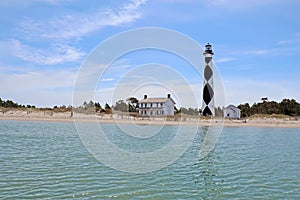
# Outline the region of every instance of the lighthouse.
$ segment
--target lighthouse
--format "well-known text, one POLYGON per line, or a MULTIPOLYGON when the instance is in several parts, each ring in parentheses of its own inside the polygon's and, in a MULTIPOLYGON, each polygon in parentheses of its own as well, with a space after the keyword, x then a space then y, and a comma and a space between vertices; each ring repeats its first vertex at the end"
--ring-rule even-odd
POLYGON ((213 74, 213 67, 212 58, 213 54, 214 54, 212 50, 212 46, 208 43, 209 44, 205 45, 205 49, 203 54, 204 56, 204 76, 203 93, 202 112, 203 116, 215 116, 214 97, 214 93, 213 74))

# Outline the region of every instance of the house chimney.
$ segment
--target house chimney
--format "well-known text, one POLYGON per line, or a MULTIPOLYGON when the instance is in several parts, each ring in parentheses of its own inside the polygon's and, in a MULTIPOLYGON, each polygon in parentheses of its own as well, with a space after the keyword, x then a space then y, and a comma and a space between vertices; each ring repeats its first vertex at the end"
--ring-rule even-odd
POLYGON ((167 98, 171 98, 171 94, 167 94, 167 98))
POLYGON ((147 95, 144 95, 144 99, 147 99, 147 95))

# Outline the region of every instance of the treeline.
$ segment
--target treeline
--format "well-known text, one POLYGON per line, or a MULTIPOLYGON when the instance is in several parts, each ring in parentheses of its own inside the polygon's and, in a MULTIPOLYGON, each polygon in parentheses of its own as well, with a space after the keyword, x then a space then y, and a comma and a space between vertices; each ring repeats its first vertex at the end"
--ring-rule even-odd
POLYGON ((190 108, 180 107, 180 109, 178 109, 175 107, 174 106, 175 112, 175 114, 181 114, 179 113, 189 115, 196 116, 200 115, 202 112, 202 110, 197 108, 190 108))
MULTIPOLYGON (((126 101, 122 100, 118 100, 114 105, 110 106, 106 103, 104 107, 101 106, 100 103, 91 101, 88 102, 86 101, 80 106, 76 109, 80 109, 84 111, 95 111, 100 113, 104 113, 111 114, 113 109, 113 111, 126 112, 134 113, 138 112, 138 108, 139 108, 137 99, 133 97, 129 97, 131 98, 126 99, 126 101)), ((178 109, 174 106, 175 114, 181 114, 179 113, 190 115, 197 116, 201 114, 202 113, 201 109, 195 108, 187 108, 181 107, 178 109)))
POLYGON ((109 104, 106 103, 104 107, 101 106, 99 102, 93 102, 92 100, 88 101, 90 102, 84 101, 82 105, 76 108, 73 109, 81 110, 87 112, 94 112, 110 114, 112 113, 111 105, 110 107, 109 104))
MULTIPOLYGON (((251 106, 247 103, 236 106, 241 110, 241 117, 245 118, 257 114, 265 114, 263 115, 279 114, 291 116, 300 116, 300 103, 293 99, 284 99, 280 102, 270 101, 264 101, 259 103, 255 103, 251 106)), ((70 111, 73 109, 81 110, 87 112, 96 112, 100 113, 111 114, 113 110, 115 111, 136 113, 138 110, 138 100, 133 97, 129 97, 126 101, 122 100, 117 101, 114 105, 110 106, 107 102, 103 107, 99 102, 88 101, 84 101, 82 105, 75 108, 71 106, 55 106, 52 108, 39 108, 41 109, 45 109, 61 111, 70 111)), ((198 108, 187 108, 181 107, 178 109, 174 106, 175 114, 185 114, 189 115, 198 116, 202 114, 202 110, 198 108)), ((23 105, 16 103, 11 100, 2 100, 0 97, 0 107, 9 108, 37 108, 33 105, 23 105)), ((223 109, 219 107, 215 109, 216 116, 223 116, 223 109)))
POLYGON ((255 103, 251 106, 250 107, 249 103, 241 104, 237 107, 241 110, 241 117, 246 117, 257 114, 263 114, 268 115, 275 114, 279 114, 291 116, 300 116, 300 103, 293 99, 284 99, 280 102, 270 101, 264 101, 260 103, 255 103))
POLYGON ((0 107, 9 108, 35 108, 35 106, 33 105, 23 105, 16 103, 11 100, 2 100, 0 97, 0 107))

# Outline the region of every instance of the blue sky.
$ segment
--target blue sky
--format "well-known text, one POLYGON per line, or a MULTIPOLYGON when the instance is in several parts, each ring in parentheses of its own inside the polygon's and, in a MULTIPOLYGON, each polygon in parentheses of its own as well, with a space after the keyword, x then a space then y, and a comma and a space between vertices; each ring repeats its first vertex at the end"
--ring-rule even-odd
MULTIPOLYGON (((10 99, 23 104, 33 104, 38 106, 71 105, 73 88, 76 77, 81 65, 93 49, 100 43, 112 35, 135 28, 148 27, 159 27, 173 29, 190 37, 203 46, 208 42, 212 43, 215 54, 214 61, 222 78, 225 90, 226 104, 234 104, 259 102, 261 98, 266 96, 271 100, 279 101, 284 98, 293 98, 300 102, 300 66, 300 2, 296 0, 267 0, 263 1, 255 0, 161 0, 126 0, 122 1, 94 0, 85 1, 73 0, 30 0, 22 1, 13 0, 0 2, 0 98, 5 99, 10 99)), ((96 100, 103 104, 110 101, 115 86, 122 80, 122 76, 129 73, 135 66, 150 63, 159 63, 173 67, 180 74, 190 81, 194 90, 199 92, 196 96, 201 99, 201 93, 202 81, 185 62, 166 53, 154 51, 144 51, 127 55, 117 60, 102 78, 96 94, 96 100)), ((152 96, 165 95, 166 90, 160 89, 147 88, 147 95, 152 96)), ((142 90, 135 94, 140 99, 145 92, 142 90)), ((202 59, 202 52, 199 52, 199 59, 202 59)), ((121 98, 129 93, 116 97, 121 98)))

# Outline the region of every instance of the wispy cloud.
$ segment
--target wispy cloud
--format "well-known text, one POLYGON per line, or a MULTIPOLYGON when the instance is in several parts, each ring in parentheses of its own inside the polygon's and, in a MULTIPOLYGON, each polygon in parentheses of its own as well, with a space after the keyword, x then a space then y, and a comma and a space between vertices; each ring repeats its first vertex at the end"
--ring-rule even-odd
POLYGON ((261 98, 267 96, 271 100, 279 101, 285 98, 293 98, 300 99, 300 95, 298 95, 297 88, 292 85, 297 85, 296 80, 290 80, 290 82, 286 82, 285 80, 267 80, 249 79, 245 78, 240 80, 237 76, 234 80, 224 80, 224 84, 226 91, 226 98, 227 104, 233 103, 233 104, 237 105, 241 103, 245 103, 247 102, 251 104, 255 102, 259 102, 261 98))
POLYGON ((12 46, 14 54, 18 57, 26 61, 31 62, 32 62, 43 65, 50 65, 62 63, 67 62, 75 62, 82 58, 82 57, 86 54, 79 49, 66 44, 58 43, 50 43, 49 47, 47 49, 43 49, 29 46, 24 44, 18 40, 12 40, 12 46))
POLYGON ((284 45, 291 44, 295 41, 291 40, 281 40, 277 42, 277 45, 284 45))
POLYGON ((286 45, 293 46, 291 45, 295 46, 299 46, 300 40, 300 33, 293 33, 295 34, 291 34, 288 39, 283 39, 278 41, 278 42, 275 44, 284 46, 286 45))
POLYGON ((0 68, 1 90, 2 92, 4 88, 8 88, 13 92, 25 92, 34 91, 38 89, 50 89, 62 87, 72 87, 77 73, 75 70, 68 70, 64 69, 58 70, 57 69, 40 71, 32 70, 25 70, 19 66, 19 70, 16 69, 14 72, 9 71, 9 67, 1 66, 0 68))
POLYGON ((209 6, 218 7, 222 7, 224 8, 237 10, 242 9, 240 10, 248 9, 254 7, 270 5, 270 4, 273 5, 277 3, 280 3, 280 0, 263 0, 265 1, 257 0, 242 0, 244 1, 238 0, 207 0, 207 5, 209 6))
POLYGON ((123 24, 132 22, 140 18, 142 14, 138 10, 141 5, 146 3, 147 0, 133 0, 128 3, 117 9, 98 9, 98 11, 93 13, 87 13, 72 15, 66 15, 53 18, 49 19, 47 22, 35 20, 30 18, 24 18, 20 25, 20 32, 29 38, 35 37, 42 39, 69 40, 76 39, 80 39, 88 34, 99 30, 107 26, 118 26, 123 24))
POLYGON ((116 79, 114 78, 103 78, 105 79, 101 79, 101 81, 106 82, 114 81, 116 79))
MULTIPOLYGON (((131 1, 116 9, 100 9, 96 12, 90 13, 73 14, 54 17, 45 21, 24 17, 24 20, 20 24, 19 29, 19 39, 12 39, 15 55, 25 61, 43 65, 52 65, 60 63, 79 61, 86 53, 81 49, 77 47, 78 41, 92 33, 109 26, 120 26, 124 24, 132 22, 140 18, 141 14, 138 10, 142 4, 145 4, 147 0, 131 0, 131 1)), ((49 3, 56 3, 58 0, 43 0, 49 3)))
POLYGON ((26 70, 20 66, 18 67, 14 66, 15 70, 12 71, 10 66, 1 65, 0 68, 0 83, 1 96, 2 98, 11 99, 23 104, 33 104, 39 106, 53 106, 53 104, 61 105, 64 104, 69 105, 72 101, 72 89, 75 78, 77 73, 76 70, 72 70, 60 69, 62 70, 55 69, 40 71, 33 70, 29 69, 26 70))
POLYGON ((229 62, 235 60, 236 60, 236 58, 230 57, 222 57, 217 59, 216 58, 215 63, 220 63, 229 62))
POLYGON ((289 55, 299 51, 300 49, 300 47, 296 46, 295 47, 291 46, 292 47, 279 47, 261 48, 244 48, 239 50, 233 51, 231 51, 227 53, 228 57, 235 57, 239 56, 250 57, 256 56, 254 57, 261 56, 275 56, 289 54, 289 55))
MULTIPOLYGON (((11 0, 9 1, 0 1, 0 6, 13 7, 21 7, 28 6, 35 3, 40 3, 55 4, 55 5, 60 3, 61 2, 63 1, 59 0, 28 0, 24 1, 16 0, 11 0)), ((75 1, 73 0, 64 0, 67 1, 75 1)))
POLYGON ((247 55, 251 55, 251 56, 255 55, 253 56, 260 55, 264 55, 274 53, 274 49, 254 49, 256 50, 241 51, 240 54, 247 55))
POLYGON ((196 4, 197 0, 160 0, 160 2, 173 3, 186 3, 193 2, 191 3, 195 2, 196 4))

